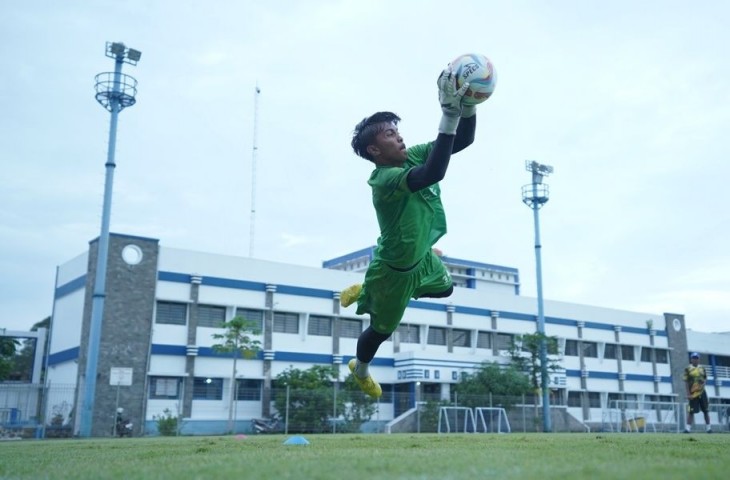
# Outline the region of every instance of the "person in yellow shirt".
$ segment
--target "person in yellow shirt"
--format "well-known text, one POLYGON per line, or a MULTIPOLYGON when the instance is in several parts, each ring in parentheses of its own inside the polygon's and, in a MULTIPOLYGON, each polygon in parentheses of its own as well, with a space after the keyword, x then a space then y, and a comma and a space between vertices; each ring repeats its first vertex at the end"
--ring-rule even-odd
POLYGON ((685 428, 685 433, 690 433, 694 420, 694 414, 703 411, 707 433, 712 433, 709 414, 709 403, 707 394, 705 390, 705 386, 707 379, 707 375, 703 366, 699 365, 699 354, 695 352, 690 355, 690 364, 685 368, 683 378, 685 382, 687 391, 687 397, 689 401, 687 416, 687 425, 685 428))

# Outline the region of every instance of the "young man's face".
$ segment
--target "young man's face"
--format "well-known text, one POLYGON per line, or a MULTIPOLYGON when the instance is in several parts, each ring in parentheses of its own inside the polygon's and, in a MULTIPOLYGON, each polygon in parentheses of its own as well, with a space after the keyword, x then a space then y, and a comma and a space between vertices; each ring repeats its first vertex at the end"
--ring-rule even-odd
POLYGON ((374 143, 368 146, 368 152, 372 155, 375 165, 402 166, 407 159, 407 153, 405 144, 398 131, 397 125, 393 123, 383 124, 383 129, 376 135, 374 143))

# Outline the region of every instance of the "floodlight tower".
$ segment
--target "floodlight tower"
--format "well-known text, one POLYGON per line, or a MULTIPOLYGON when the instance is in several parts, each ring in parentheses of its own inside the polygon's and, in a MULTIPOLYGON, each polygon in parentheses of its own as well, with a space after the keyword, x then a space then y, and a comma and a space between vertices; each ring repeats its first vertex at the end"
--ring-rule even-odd
POLYGON ((80 418, 80 437, 91 437, 96 384, 98 356, 102 329, 109 241, 109 230, 111 207, 113 178, 115 166, 115 150, 118 115, 123 109, 136 104, 137 82, 133 77, 122 73, 123 64, 137 65, 142 52, 126 47, 122 42, 106 42, 106 56, 115 59, 115 71, 97 74, 95 78, 96 100, 111 113, 104 191, 101 231, 98 243, 98 253, 92 299, 91 317, 86 364, 84 392, 80 418))
POLYGON ((534 222, 537 289, 538 317, 537 330, 542 336, 540 343, 541 385, 543 404, 543 432, 552 432, 550 411, 549 392, 549 381, 547 369, 547 348, 545 336, 545 324, 542 285, 541 250, 539 223, 539 209, 549 200, 549 190, 548 185, 542 183, 542 179, 553 172, 553 167, 540 164, 535 161, 526 160, 526 170, 532 173, 532 183, 522 187, 523 202, 533 210, 534 222))

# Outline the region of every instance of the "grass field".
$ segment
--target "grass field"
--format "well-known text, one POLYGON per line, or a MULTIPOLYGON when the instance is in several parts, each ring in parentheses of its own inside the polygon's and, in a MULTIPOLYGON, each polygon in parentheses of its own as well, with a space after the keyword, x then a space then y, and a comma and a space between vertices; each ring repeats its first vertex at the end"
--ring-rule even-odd
POLYGON ((287 436, 170 437, 39 441, 26 440, 0 443, 0 479, 304 479, 370 480, 409 479, 604 479, 730 479, 730 434, 598 434, 483 434, 305 435, 310 445, 284 445, 287 436))

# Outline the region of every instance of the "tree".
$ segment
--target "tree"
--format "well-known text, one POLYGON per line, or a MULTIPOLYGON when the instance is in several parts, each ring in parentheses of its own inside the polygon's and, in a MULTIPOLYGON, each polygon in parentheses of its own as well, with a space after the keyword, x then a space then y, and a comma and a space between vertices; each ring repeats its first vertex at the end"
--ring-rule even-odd
POLYGON ((363 393, 361 389, 351 373, 344 381, 341 396, 347 407, 343 413, 345 422, 343 431, 354 432, 359 432, 362 425, 371 419, 376 410, 376 400, 369 396, 363 393))
POLYGON ((11 337, 0 337, 0 381, 9 380, 15 368, 14 359, 16 354, 16 350, 19 345, 19 341, 11 337))
MULTIPOLYGON (((556 336, 548 336, 543 333, 536 332, 531 334, 525 334, 516 336, 509 351, 513 364, 519 370, 523 372, 529 377, 531 387, 536 399, 540 396, 541 387, 548 388, 548 385, 542 386, 542 364, 540 356, 541 342, 545 342, 547 355, 545 368, 548 372, 558 370, 562 368, 557 360, 548 355, 558 355, 558 341, 556 336)), ((535 409, 534 416, 536 425, 539 423, 538 402, 534 401, 535 409)))
POLYGON ((330 421, 344 413, 345 403, 343 396, 338 396, 335 402, 335 393, 333 389, 333 383, 338 377, 338 370, 332 366, 316 365, 307 370, 302 370, 290 368, 278 375, 274 381, 277 386, 288 386, 288 406, 286 389, 278 388, 274 393, 274 401, 276 410, 282 415, 288 414, 288 428, 289 432, 310 433, 322 433, 331 431, 332 427, 330 421))
POLYGON ((244 358, 253 358, 260 350, 260 341, 256 340, 252 336, 260 333, 255 323, 240 316, 237 316, 227 322, 223 323, 222 327, 226 331, 221 334, 213 334, 212 337, 217 340, 222 340, 222 343, 213 345, 213 350, 219 353, 225 353, 232 354, 233 358, 233 363, 231 379, 229 408, 228 431, 233 434, 234 411, 234 407, 237 403, 237 361, 240 356, 244 358))
MULTIPOLYGON (((512 363, 518 370, 523 372, 528 375, 533 391, 538 395, 541 387, 541 378, 542 366, 540 356, 540 346, 543 339, 545 340, 548 355, 558 355, 558 342, 557 337, 549 336, 538 332, 530 334, 525 334, 516 336, 509 351, 512 363)), ((548 371, 556 371, 562 368, 558 360, 548 357, 546 367, 548 371)))
POLYGON ((487 406, 486 401, 490 395, 500 397, 498 402, 506 408, 514 403, 514 398, 530 392, 531 388, 528 377, 512 365, 502 365, 495 362, 490 363, 483 363, 475 373, 462 375, 460 382, 454 386, 454 390, 458 395, 458 402, 460 406, 475 407, 482 407, 487 406))
MULTIPOLYGON (((24 338, 16 340, 16 344, 19 348, 11 361, 12 363, 12 370, 8 377, 9 380, 29 382, 32 381, 32 372, 35 360, 35 355, 38 348, 44 349, 46 345, 38 345, 36 338, 24 338)), ((45 319, 33 325, 30 330, 34 332, 41 328, 49 329, 51 317, 46 317, 45 319)), ((41 365, 41 384, 45 376, 45 365, 41 365)))

